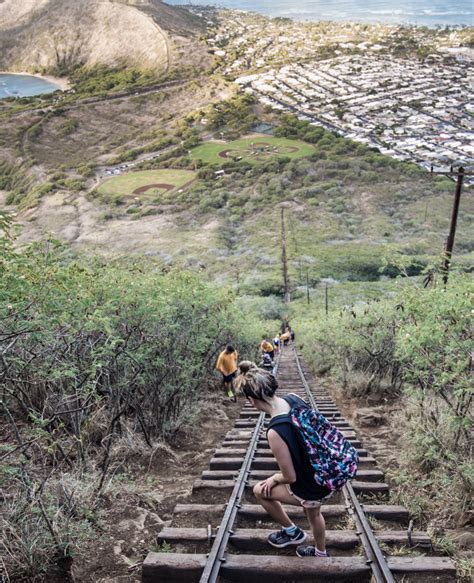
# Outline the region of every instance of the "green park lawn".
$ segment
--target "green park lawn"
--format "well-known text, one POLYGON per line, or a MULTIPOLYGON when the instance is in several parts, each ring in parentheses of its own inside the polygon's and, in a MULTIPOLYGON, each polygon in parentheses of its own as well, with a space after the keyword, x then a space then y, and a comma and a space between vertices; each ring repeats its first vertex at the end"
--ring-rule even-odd
POLYGON ((294 140, 264 135, 254 135, 228 142, 223 142, 209 141, 196 147, 191 150, 191 155, 192 159, 201 160, 206 163, 219 164, 223 164, 236 159, 255 164, 261 163, 278 157, 299 158, 306 157, 312 155, 315 151, 314 146, 299 140, 294 140))

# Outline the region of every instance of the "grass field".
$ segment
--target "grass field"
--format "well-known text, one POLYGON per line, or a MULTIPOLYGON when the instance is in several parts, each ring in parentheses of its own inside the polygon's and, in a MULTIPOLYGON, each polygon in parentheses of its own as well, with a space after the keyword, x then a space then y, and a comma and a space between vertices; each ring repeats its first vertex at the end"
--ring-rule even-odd
POLYGON ((234 160, 240 160, 256 164, 280 157, 299 158, 310 156, 315 151, 312 145, 298 140, 293 140, 264 135, 254 135, 247 137, 225 143, 209 141, 196 147, 191 150, 191 155, 192 159, 199 159, 206 163, 221 164, 234 160))
POLYGON ((141 201, 161 203, 165 194, 167 199, 171 197, 188 186, 195 180, 196 173, 192 171, 179 169, 162 169, 158 170, 150 170, 135 172, 129 172, 106 180, 99 186, 98 191, 101 196, 111 201, 123 201, 128 198, 137 199, 141 201))

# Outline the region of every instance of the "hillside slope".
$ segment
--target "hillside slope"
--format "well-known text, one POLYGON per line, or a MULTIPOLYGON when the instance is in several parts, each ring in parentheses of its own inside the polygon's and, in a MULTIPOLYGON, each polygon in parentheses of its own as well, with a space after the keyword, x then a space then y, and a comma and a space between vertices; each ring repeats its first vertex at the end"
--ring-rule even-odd
POLYGON ((51 73, 66 73, 78 65, 103 65, 111 67, 124 64, 161 71, 169 68, 179 42, 173 37, 189 37, 200 31, 202 26, 200 19, 191 15, 185 10, 168 6, 157 0, 25 0, 21 2, 14 0, 3 0, 0 4, 0 69, 16 71, 41 71, 51 73))

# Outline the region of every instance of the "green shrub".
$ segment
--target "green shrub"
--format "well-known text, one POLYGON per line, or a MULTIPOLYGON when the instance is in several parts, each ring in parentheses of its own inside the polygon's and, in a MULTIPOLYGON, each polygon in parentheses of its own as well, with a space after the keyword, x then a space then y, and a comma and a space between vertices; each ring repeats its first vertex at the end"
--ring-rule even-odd
POLYGON ((426 513, 436 514, 440 522, 448 520, 452 525, 464 522, 474 486, 474 477, 469 459, 470 440, 473 423, 471 406, 472 396, 472 283, 467 275, 452 274, 447 287, 440 281, 426 289, 410 284, 403 285, 396 297, 372 302, 333 313, 327 318, 318 312, 298 316, 294 322, 304 340, 304 355, 316 370, 331 370, 353 396, 388 399, 404 395, 399 431, 402 435, 399 472, 394 472, 394 478, 399 484, 398 498, 420 516, 426 513))
POLYGON ((79 127, 79 123, 78 120, 74 119, 68 119, 57 129, 58 133, 61 137, 65 137, 75 132, 75 130, 79 127))
POLYGON ((83 164, 81 165, 77 168, 77 172, 83 176, 88 178, 94 175, 94 166, 93 162, 88 164, 83 164))
POLYGON ((74 89, 77 94, 99 94, 114 91, 129 89, 150 84, 157 81, 157 75, 151 71, 142 71, 128 67, 109 68, 101 65, 93 67, 82 67, 75 70, 69 75, 74 89))
POLYGON ((226 101, 220 102, 210 107, 206 115, 208 122, 207 127, 212 131, 220 130, 224 128, 231 131, 236 137, 249 131, 254 124, 258 121, 257 117, 253 111, 253 106, 255 102, 255 98, 250 95, 246 94, 234 97, 226 101))
POLYGON ((262 331, 262 321, 242 312, 231 292, 222 286, 217 287, 196 273, 164 267, 161 263, 137 257, 120 259, 73 256, 69 249, 50 239, 18 250, 14 244, 11 221, 0 212, 0 341, 3 408, 20 444, 33 440, 34 447, 16 449, 17 442, 3 467, 2 484, 8 503, 3 516, 3 564, 10 578, 33 579, 59 557, 70 557, 84 539, 97 535, 97 518, 109 478, 123 461, 123 451, 114 462, 112 447, 127 430, 127 445, 139 438, 149 458, 158 439, 171 439, 181 426, 191 424, 213 376, 217 354, 228 341, 237 346, 242 357, 254 358, 262 331))
POLYGON ((78 179, 71 178, 64 181, 64 185, 66 188, 77 192, 82 190, 84 187, 84 183, 82 180, 78 179))

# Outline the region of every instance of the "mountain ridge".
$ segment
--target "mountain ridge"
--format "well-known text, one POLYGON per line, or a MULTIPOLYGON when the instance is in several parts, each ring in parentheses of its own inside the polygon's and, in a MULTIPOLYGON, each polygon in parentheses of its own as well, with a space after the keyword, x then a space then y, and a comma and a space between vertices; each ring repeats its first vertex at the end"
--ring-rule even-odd
POLYGON ((0 5, 0 68, 4 70, 38 72, 54 74, 66 74, 78 66, 128 66, 164 72, 170 68, 172 62, 179 60, 183 42, 186 44, 204 28, 201 19, 180 8, 165 5, 159 0, 26 0, 20 4, 13 0, 4 0, 0 5))

